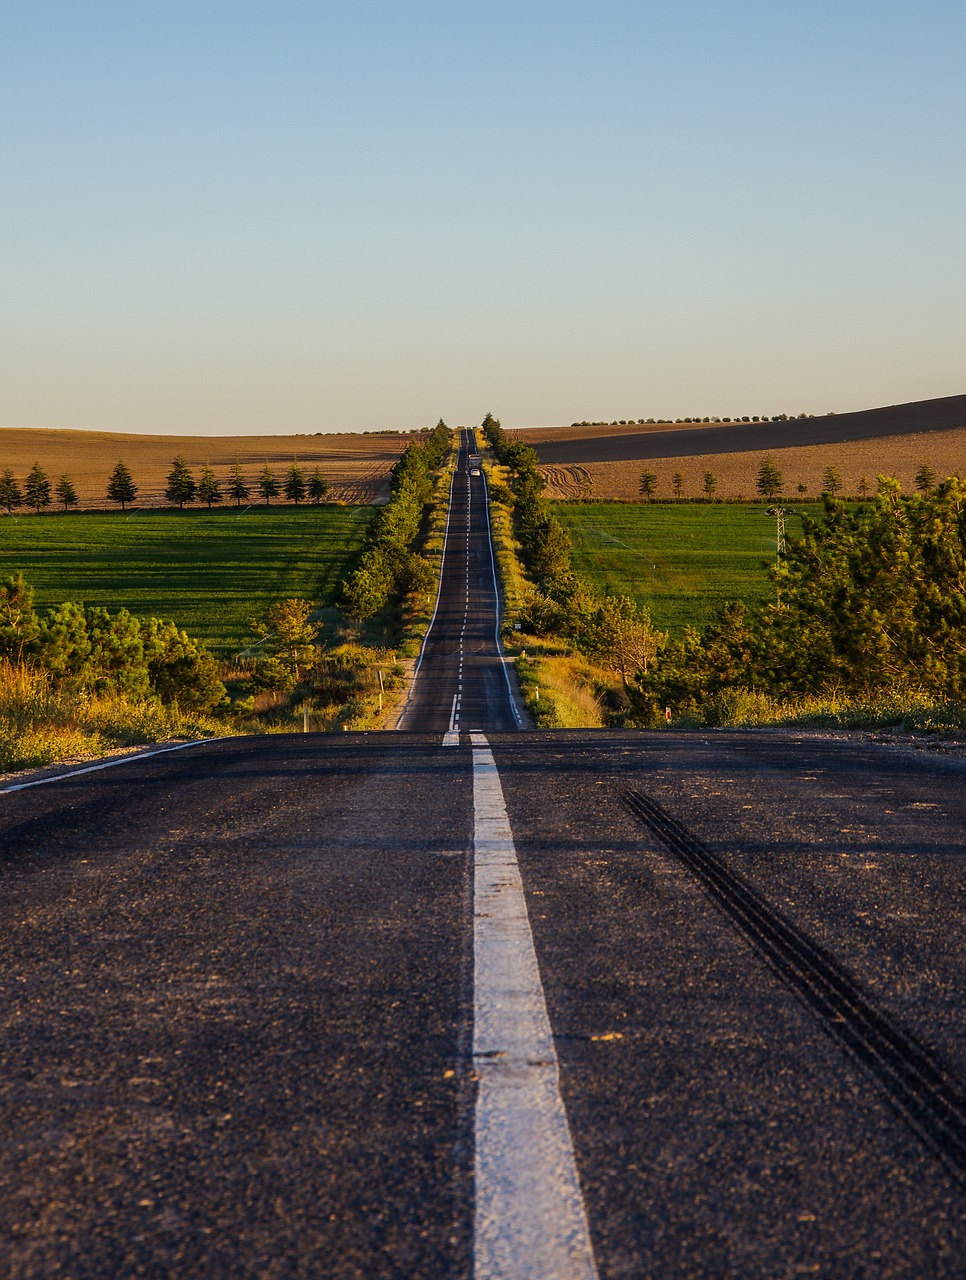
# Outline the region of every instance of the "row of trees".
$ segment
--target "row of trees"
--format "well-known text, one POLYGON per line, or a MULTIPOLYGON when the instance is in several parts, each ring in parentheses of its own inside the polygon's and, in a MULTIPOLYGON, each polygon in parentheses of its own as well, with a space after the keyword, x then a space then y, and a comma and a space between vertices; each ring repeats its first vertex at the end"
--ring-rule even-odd
MULTIPOLYGON (((755 478, 755 489, 759 496, 767 500, 773 500, 785 494, 785 481, 783 473, 768 455, 761 464, 755 478)), ((821 492, 834 498, 844 490, 844 482, 839 469, 832 465, 824 468, 821 492)), ((915 475, 916 490, 928 497, 936 485, 935 475, 930 466, 924 462, 915 475)), ((639 477, 639 494, 647 500, 652 502, 658 494, 658 475, 645 469, 639 477)), ((718 485, 717 476, 710 470, 704 473, 702 483, 703 496, 710 501, 714 500, 718 485)), ((672 496, 677 499, 685 498, 685 477, 678 471, 671 476, 670 487, 672 496)), ((871 494, 871 488, 868 478, 862 475, 856 484, 855 491, 858 497, 865 499, 871 494)), ((797 495, 800 500, 808 495, 808 486, 800 482, 797 486, 797 495)))
MULTIPOLYGON (((307 478, 298 460, 294 459, 284 478, 281 482, 267 462, 254 484, 254 490, 269 506, 272 499, 283 495, 288 501, 298 504, 307 500, 317 503, 324 501, 332 487, 318 466, 307 478)), ((167 478, 165 497, 183 509, 184 505, 198 500, 209 507, 223 500, 221 485, 209 464, 204 466, 197 483, 183 456, 179 455, 174 460, 167 478)), ((236 461, 231 467, 226 484, 226 495, 239 506, 252 495, 253 489, 243 475, 240 463, 236 461)))
MULTIPOLYGON (((308 477, 296 459, 280 481, 267 463, 257 479, 251 483, 244 476, 240 463, 234 462, 223 485, 210 465, 205 466, 196 480, 184 457, 180 455, 174 459, 166 480, 165 498, 181 507, 196 501, 206 504, 209 509, 227 497, 239 506, 256 492, 267 504, 282 494, 290 502, 298 504, 304 501, 319 503, 325 500, 331 489, 330 483, 318 467, 308 477)), ((52 505, 54 499, 67 510, 78 505, 79 498, 71 477, 65 473, 53 484, 39 463, 34 463, 22 487, 9 467, 0 474, 0 505, 10 514, 16 507, 29 506, 39 513, 52 505)), ((124 510, 128 504, 133 503, 139 490, 130 470, 123 461, 119 461, 110 475, 105 496, 124 510)))
POLYGON ((0 474, 0 503, 10 514, 14 508, 24 505, 34 508, 37 513, 51 505, 54 495, 58 502, 62 502, 66 510, 78 504, 78 497, 70 475, 64 474, 53 485, 39 463, 34 463, 22 488, 9 467, 0 474))
POLYGON ((401 599, 422 594, 431 588, 433 576, 429 563, 411 548, 420 528, 427 503, 431 500, 433 491, 432 473, 440 467, 450 447, 451 431, 441 419, 431 433, 408 445, 390 474, 390 501, 378 510, 368 526, 365 546, 358 565, 342 587, 342 603, 347 614, 358 621, 372 616, 384 608, 391 598, 401 599))
POLYGON ((873 501, 852 509, 826 494, 822 518, 805 520, 803 538, 790 542, 771 572, 776 593, 769 602, 753 610, 738 602, 725 605, 716 622, 700 635, 692 629, 665 650, 657 667, 638 676, 635 700, 644 721, 666 705, 703 707, 725 690, 746 690, 779 697, 834 692, 866 697, 903 688, 957 700, 966 696, 966 482, 953 476, 923 494, 904 496, 896 479, 881 478, 873 501))
MULTIPOLYGON (((687 417, 672 419, 641 418, 637 419, 590 422, 586 420, 572 423, 572 427, 643 425, 698 424, 765 423, 810 419, 816 415, 802 412, 797 415, 784 413, 769 415, 747 415, 735 417, 721 416, 687 417)), ((831 413, 826 416, 835 416, 831 413)))
POLYGON ((626 688, 640 669, 647 670, 667 637, 653 628, 648 612, 628 596, 596 596, 572 569, 572 542, 567 532, 551 513, 546 501, 540 497, 544 482, 538 471, 535 451, 507 436, 497 419, 488 414, 481 428, 498 461, 511 472, 510 489, 494 485, 490 491, 491 500, 502 502, 512 507, 514 525, 522 547, 524 561, 537 587, 519 621, 532 634, 565 636, 583 653, 619 676, 626 688))
POLYGON ((103 608, 92 608, 76 602, 66 602, 40 615, 35 607, 33 590, 19 572, 0 585, 0 657, 28 667, 46 669, 60 686, 79 692, 116 692, 137 701, 154 700, 189 711, 209 711, 226 701, 226 691, 219 678, 217 664, 208 650, 170 622, 155 618, 137 619, 124 609, 113 615, 103 608))

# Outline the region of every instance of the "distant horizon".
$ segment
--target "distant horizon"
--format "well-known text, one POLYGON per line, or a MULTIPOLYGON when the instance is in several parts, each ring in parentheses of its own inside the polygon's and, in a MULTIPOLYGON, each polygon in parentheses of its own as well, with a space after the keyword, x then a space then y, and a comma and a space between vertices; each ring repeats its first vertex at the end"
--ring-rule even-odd
MULTIPOLYGON (((256 430, 240 432, 137 430, 120 428, 39 426, 27 423, 0 425, 0 430, 71 431, 93 434, 148 436, 182 439, 252 438, 269 437, 310 439, 318 436, 347 435, 409 434, 431 430, 439 416, 433 422, 409 427, 330 428, 313 431, 274 431, 256 430)), ((588 418, 546 423, 509 423, 498 413, 493 413, 507 430, 554 430, 586 424, 599 426, 692 425, 715 425, 714 418, 740 421, 745 414, 689 415, 685 417, 662 417, 650 415, 648 419, 624 419, 588 418)), ((820 413, 801 410, 795 413, 782 409, 766 415, 759 411, 758 416, 762 424, 773 421, 776 413, 787 413, 789 421, 804 413, 808 418, 869 412, 904 405, 959 398, 961 391, 942 395, 922 397, 845 409, 831 409, 820 413)), ((479 426, 485 415, 481 415, 477 422, 459 422, 443 418, 452 429, 479 426)))

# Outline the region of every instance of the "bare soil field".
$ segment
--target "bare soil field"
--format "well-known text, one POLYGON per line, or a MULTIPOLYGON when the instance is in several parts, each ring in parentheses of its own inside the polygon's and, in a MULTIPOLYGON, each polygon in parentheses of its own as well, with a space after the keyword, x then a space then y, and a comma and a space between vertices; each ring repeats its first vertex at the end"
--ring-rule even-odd
POLYGON ((689 454, 734 452, 793 447, 966 427, 966 395, 933 399, 860 411, 776 422, 742 423, 670 423, 578 426, 523 429, 511 433, 537 448, 541 462, 581 463, 587 461, 618 461, 683 456, 689 454))
POLYGON ((645 468, 657 475, 657 497, 670 497, 673 473, 681 472, 686 497, 702 496, 704 475, 710 470, 716 476, 718 498, 754 498, 755 479, 763 458, 770 456, 785 478, 785 497, 797 497, 800 484, 811 497, 821 492, 824 468, 835 466, 843 478, 845 495, 858 495, 863 477, 873 493, 877 475, 896 476, 906 490, 913 490, 915 472, 926 462, 939 478, 958 472, 966 475, 966 395, 829 417, 772 423, 633 428, 591 427, 514 432, 537 449, 548 484, 547 496, 554 498, 596 498, 635 500, 639 497, 639 476, 645 468))
POLYGON ((220 480, 225 482, 230 467, 237 459, 254 495, 255 481, 267 462, 281 484, 294 456, 308 475, 318 466, 332 485, 330 501, 352 504, 376 503, 387 500, 389 471, 412 438, 405 434, 368 435, 354 434, 216 437, 152 435, 27 428, 0 428, 0 470, 9 466, 22 485, 29 468, 38 461, 53 482, 64 472, 72 477, 83 509, 111 507, 105 495, 108 477, 119 459, 128 466, 138 487, 137 507, 165 506, 166 476, 177 453, 184 455, 195 476, 209 462, 220 480))
POLYGON ((859 496, 861 479, 865 477, 870 493, 874 493, 878 474, 899 478, 905 492, 913 491, 915 474, 923 463, 928 463, 938 479, 956 473, 966 475, 966 427, 951 431, 875 438, 838 444, 744 452, 695 455, 661 459, 546 466, 539 468, 549 481, 546 493, 549 498, 639 500, 639 476, 645 468, 658 476, 656 497, 671 497, 673 474, 679 471, 683 478, 686 497, 702 497, 704 474, 711 470, 717 479, 716 498, 755 498, 755 477, 764 458, 769 455, 784 477, 784 497, 798 498, 798 485, 804 483, 806 494, 815 497, 823 489, 823 472, 827 466, 836 466, 844 483, 843 496, 859 496))

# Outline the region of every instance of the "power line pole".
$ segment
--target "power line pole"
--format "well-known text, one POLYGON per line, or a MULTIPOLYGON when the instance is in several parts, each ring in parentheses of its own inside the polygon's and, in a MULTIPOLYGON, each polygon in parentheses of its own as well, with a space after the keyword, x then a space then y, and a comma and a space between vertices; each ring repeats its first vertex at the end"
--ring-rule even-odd
POLYGON ((786 549, 785 528, 785 508, 781 506, 767 508, 766 514, 776 517, 776 556, 783 555, 786 549))

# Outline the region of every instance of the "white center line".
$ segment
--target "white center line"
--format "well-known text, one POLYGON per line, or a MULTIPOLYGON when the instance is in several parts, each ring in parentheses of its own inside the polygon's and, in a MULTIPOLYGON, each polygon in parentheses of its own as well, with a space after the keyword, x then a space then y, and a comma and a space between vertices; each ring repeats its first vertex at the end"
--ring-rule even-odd
POLYGON ((559 1088, 558 1066, 517 860, 498 771, 484 734, 472 731, 474 791, 474 1067, 479 1080, 475 1118, 475 1185, 474 1280, 596 1280, 597 1275, 568 1123, 559 1088))

